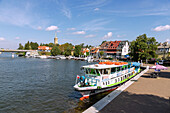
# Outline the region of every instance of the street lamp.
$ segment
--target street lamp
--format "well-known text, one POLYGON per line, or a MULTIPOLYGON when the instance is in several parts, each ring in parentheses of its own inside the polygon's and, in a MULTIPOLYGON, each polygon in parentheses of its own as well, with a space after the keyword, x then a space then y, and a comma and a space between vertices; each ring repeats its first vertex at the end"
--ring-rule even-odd
POLYGON ((165 50, 166 42, 163 43, 164 49, 164 54, 163 57, 165 61, 165 50))

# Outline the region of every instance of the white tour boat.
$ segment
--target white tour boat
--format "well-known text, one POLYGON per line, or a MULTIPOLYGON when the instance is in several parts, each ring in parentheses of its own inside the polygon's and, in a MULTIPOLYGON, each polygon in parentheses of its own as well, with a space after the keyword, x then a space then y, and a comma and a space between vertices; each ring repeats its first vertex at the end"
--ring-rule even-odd
POLYGON ((82 68, 85 74, 81 76, 77 75, 76 79, 76 83, 74 86, 75 90, 79 91, 83 96, 83 97, 87 97, 95 94, 113 89, 117 87, 125 82, 140 72, 140 63, 134 62, 129 63, 125 62, 101 62, 98 64, 89 65, 85 66, 82 66, 82 68))

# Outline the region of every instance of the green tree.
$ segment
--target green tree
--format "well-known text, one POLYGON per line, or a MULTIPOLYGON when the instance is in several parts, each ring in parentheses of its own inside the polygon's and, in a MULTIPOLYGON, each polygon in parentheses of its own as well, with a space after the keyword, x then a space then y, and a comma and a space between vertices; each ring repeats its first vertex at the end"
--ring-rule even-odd
POLYGON ((80 45, 76 45, 74 51, 74 56, 79 57, 77 56, 81 55, 81 47, 83 46, 80 45))
POLYGON ((21 50, 25 48, 23 46, 20 42, 19 44, 19 48, 17 48, 21 50))
POLYGON ((104 51, 101 51, 99 52, 101 57, 102 56, 104 55, 104 51))
POLYGON ((31 48, 29 41, 25 44, 24 49, 26 50, 30 50, 31 48))
POLYGON ((39 45, 38 44, 37 42, 31 42, 30 45, 32 50, 37 50, 39 45))
POLYGON ((153 58, 157 58, 156 52, 157 48, 157 44, 159 43, 157 43, 155 38, 153 37, 148 38, 145 33, 144 35, 143 33, 143 35, 138 36, 136 40, 132 41, 130 47, 130 51, 129 55, 131 56, 134 61, 136 61, 148 59, 153 58))
POLYGON ((91 54, 88 52, 86 52, 86 56, 89 56, 91 54))
POLYGON ((63 55, 67 56, 71 55, 71 50, 73 49, 73 45, 70 43, 66 43, 64 44, 63 44, 60 46, 59 47, 63 55))
POLYGON ((106 41, 102 41, 101 45, 107 41, 105 40, 106 41))
POLYGON ((48 43, 49 47, 53 47, 54 45, 54 43, 49 43, 49 45, 48 43))
POLYGON ((51 55, 56 56, 56 55, 60 55, 61 53, 61 51, 59 47, 57 46, 53 46, 52 50, 51 51, 51 55))

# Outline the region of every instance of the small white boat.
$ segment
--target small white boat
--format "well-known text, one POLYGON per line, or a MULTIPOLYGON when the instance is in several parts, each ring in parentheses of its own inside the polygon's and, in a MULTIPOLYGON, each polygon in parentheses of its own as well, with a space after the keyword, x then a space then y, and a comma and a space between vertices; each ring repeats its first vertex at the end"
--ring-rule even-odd
POLYGON ((94 60, 95 59, 91 56, 88 56, 87 58, 87 62, 93 62, 94 60))
POLYGON ((63 55, 60 55, 56 56, 56 59, 65 59, 67 58, 63 55))
POLYGON ((45 55, 40 55, 42 56, 38 56, 38 58, 42 59, 46 59, 49 58, 45 55))

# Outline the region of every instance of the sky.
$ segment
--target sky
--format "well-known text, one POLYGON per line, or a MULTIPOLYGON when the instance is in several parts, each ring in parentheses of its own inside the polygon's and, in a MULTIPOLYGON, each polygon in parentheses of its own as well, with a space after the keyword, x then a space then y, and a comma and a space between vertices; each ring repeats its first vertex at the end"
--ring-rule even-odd
POLYGON ((19 42, 24 45, 27 41, 42 43, 47 43, 54 42, 55 33, 57 33, 59 44, 62 44, 67 42, 75 45, 82 43, 95 46, 100 45, 102 41, 106 40, 108 41, 123 40, 127 40, 131 41, 136 39, 136 37, 143 34, 147 34, 148 37, 155 37, 158 42, 170 41, 170 0, 0 0, 0 48, 18 49, 19 42))

